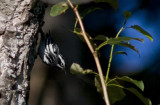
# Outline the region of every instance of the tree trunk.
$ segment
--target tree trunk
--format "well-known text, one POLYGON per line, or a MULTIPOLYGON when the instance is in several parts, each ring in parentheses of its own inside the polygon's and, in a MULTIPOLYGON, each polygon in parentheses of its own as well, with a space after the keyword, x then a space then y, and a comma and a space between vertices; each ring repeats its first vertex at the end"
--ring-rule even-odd
POLYGON ((34 63, 34 62, 36 55, 36 44, 38 36, 37 32, 41 22, 43 18, 42 17, 42 13, 40 13, 41 8, 34 7, 34 10, 32 10, 33 4, 35 4, 34 0, 0 0, 0 105, 27 105, 28 97, 29 93, 30 79, 30 72, 34 63), (41 14, 41 18, 38 18, 40 14, 41 14))

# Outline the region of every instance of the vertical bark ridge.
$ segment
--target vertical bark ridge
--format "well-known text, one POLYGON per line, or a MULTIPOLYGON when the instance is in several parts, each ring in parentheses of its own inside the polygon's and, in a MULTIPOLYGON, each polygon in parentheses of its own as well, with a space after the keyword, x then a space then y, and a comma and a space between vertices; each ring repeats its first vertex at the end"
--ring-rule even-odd
POLYGON ((36 44, 38 35, 36 34, 40 25, 40 21, 42 21, 42 17, 41 16, 41 20, 37 18, 39 14, 35 14, 33 9, 32 11, 31 8, 34 2, 34 0, 0 0, 0 105, 27 105, 29 90, 30 72, 34 63, 34 62, 36 55, 36 44))

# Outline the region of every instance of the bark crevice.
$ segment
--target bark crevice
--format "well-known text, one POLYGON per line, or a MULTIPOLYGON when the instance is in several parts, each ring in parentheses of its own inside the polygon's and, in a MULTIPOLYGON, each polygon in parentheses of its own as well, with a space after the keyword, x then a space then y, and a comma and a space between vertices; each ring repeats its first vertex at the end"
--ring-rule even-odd
MULTIPOLYGON (((34 63, 36 55, 36 48, 38 35, 37 34, 38 29, 42 26, 43 20, 42 15, 43 17, 44 12, 38 13, 32 12, 36 7, 32 10, 31 11, 34 0, 0 0, 0 105, 27 105, 29 91, 30 81, 30 73, 34 63)), ((38 8, 40 8, 41 10, 41 8, 38 4, 38 8)), ((40 5, 43 6, 43 4, 40 5)))

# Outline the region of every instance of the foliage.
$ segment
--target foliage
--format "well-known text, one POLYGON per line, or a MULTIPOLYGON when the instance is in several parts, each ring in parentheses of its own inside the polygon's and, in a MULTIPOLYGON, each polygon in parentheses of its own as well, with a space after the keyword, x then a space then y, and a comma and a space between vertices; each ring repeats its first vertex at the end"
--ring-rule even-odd
MULTIPOLYGON (((110 100, 111 105, 112 105, 118 101, 122 100, 126 95, 124 91, 125 90, 129 91, 130 92, 140 99, 144 104, 145 105, 151 105, 151 101, 147 98, 146 98, 137 90, 140 89, 142 91, 144 91, 144 85, 143 81, 138 81, 131 78, 127 76, 119 77, 116 76, 115 78, 111 79, 109 79, 109 81, 105 83, 108 88, 108 89, 110 100), (137 89, 132 87, 125 87, 123 86, 124 82, 126 82, 134 85, 138 88, 137 89), (123 84, 121 83, 122 81, 123 83, 123 84)), ((98 92, 102 94, 102 90, 100 81, 99 76, 99 74, 98 74, 92 70, 88 69, 86 69, 84 70, 79 64, 75 63, 74 62, 71 66, 70 71, 73 74, 77 74, 86 75, 91 74, 95 76, 94 79, 95 88, 96 87, 98 92)))
MULTIPOLYGON (((150 39, 152 42, 153 40, 153 39, 151 35, 148 32, 138 25, 135 25, 127 27, 125 26, 128 18, 131 17, 131 13, 129 11, 125 11, 123 14, 125 20, 122 26, 122 27, 116 35, 116 37, 114 38, 109 38, 103 35, 98 35, 94 38, 92 38, 87 32, 86 34, 91 44, 94 48, 95 52, 97 52, 103 47, 107 45, 111 45, 112 46, 111 49, 109 62, 108 66, 107 73, 108 74, 104 75, 105 81, 105 86, 107 87, 108 91, 109 98, 111 105, 112 105, 118 101, 122 100, 126 95, 125 91, 128 91, 135 95, 137 97, 138 97, 141 102, 145 104, 143 105, 151 105, 151 101, 143 96, 142 93, 144 90, 144 86, 143 81, 141 81, 135 80, 127 76, 119 77, 117 77, 117 76, 111 79, 109 77, 110 66, 112 61, 112 56, 114 48, 114 45, 117 45, 129 48, 133 50, 139 54, 138 49, 133 45, 131 45, 129 41, 132 40, 143 42, 144 42, 144 40, 139 38, 129 37, 119 37, 120 33, 126 29, 127 28, 131 28, 139 32, 143 35, 150 39), (133 84, 136 88, 130 87, 125 87, 124 84, 125 83, 133 84), (102 41, 100 42, 102 43, 97 46, 95 42, 97 40, 102 41)), ((103 93, 101 84, 100 79, 100 75, 92 70, 88 69, 85 69, 85 70, 78 64, 74 63, 71 65, 70 72, 73 74, 85 75, 87 76, 89 74, 94 76, 95 87, 96 87, 98 92, 102 94, 102 98, 103 96, 102 92, 103 93)), ((57 4, 56 4, 53 6, 52 6, 50 14, 52 16, 57 16, 65 12, 68 8, 68 6, 66 2, 61 2, 57 4)), ((94 0, 93 2, 98 3, 102 3, 100 2, 106 3, 108 3, 115 9, 113 10, 117 10, 118 6, 118 0, 94 0)), ((81 19, 82 19, 90 13, 103 8, 97 7, 90 7, 86 9, 81 13, 81 19)), ((84 37, 82 35, 82 30, 79 28, 77 28, 78 19, 76 19, 74 27, 74 29, 72 32, 76 34, 80 37, 80 39, 84 41, 84 37)), ((123 54, 127 55, 127 53, 123 51, 119 51, 114 54, 123 54)), ((78 8, 78 5, 75 7, 78 8)))
MULTIPOLYGON (((108 39, 102 43, 97 47, 97 51, 98 50, 102 47, 108 44, 113 45, 118 45, 127 47, 132 49, 138 53, 138 51, 135 47, 128 43, 125 43, 131 40, 135 40, 143 42, 144 40, 143 39, 128 37, 119 37, 117 38, 112 38, 108 39)), ((104 40, 104 39, 103 38, 103 40, 104 40)))
POLYGON ((119 9, 118 8, 118 0, 94 0, 94 2, 98 2, 96 3, 102 2, 110 4, 114 9, 115 10, 119 9))
POLYGON ((132 26, 130 27, 138 31, 147 37, 152 41, 153 41, 153 39, 151 35, 146 31, 139 26, 137 25, 132 26))
POLYGON ((66 2, 61 2, 53 6, 52 7, 50 13, 50 15, 54 17, 59 15, 65 12, 68 8, 68 6, 66 2))

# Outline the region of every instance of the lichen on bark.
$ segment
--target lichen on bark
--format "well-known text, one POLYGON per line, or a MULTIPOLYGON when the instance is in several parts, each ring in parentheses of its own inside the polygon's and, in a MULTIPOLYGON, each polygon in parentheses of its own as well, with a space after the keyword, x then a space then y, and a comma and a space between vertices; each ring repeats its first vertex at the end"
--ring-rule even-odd
POLYGON ((32 0, 0 0, 0 105, 27 105, 29 91, 30 81, 30 72, 34 63, 34 62, 36 55, 36 49, 38 34, 37 35, 38 28, 41 26, 42 16, 41 19, 37 19, 39 14, 35 14, 32 5, 37 2, 35 2, 32 0))

